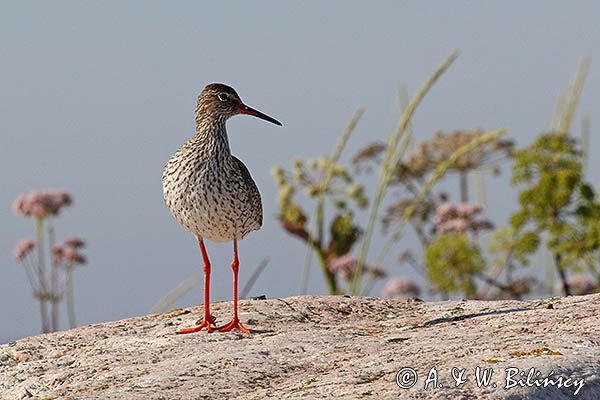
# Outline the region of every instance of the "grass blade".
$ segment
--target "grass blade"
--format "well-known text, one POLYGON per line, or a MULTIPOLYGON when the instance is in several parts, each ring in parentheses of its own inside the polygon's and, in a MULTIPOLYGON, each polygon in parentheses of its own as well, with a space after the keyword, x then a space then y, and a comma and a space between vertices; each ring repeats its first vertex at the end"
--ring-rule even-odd
POLYGON ((256 281, 260 275, 269 263, 269 259, 264 259, 256 268, 242 289, 240 293, 240 299, 246 298, 253 286, 256 281))
POLYGON ((434 72, 421 87, 404 110, 397 127, 389 137, 386 150, 382 164, 379 171, 379 175, 376 192, 371 204, 367 226, 363 235, 357 266, 358 270, 354 275, 351 285, 351 293, 355 295, 360 293, 361 280, 376 220, 381 202, 384 196, 394 169, 398 162, 404 154, 410 140, 407 134, 407 128, 414 112, 417 107, 433 85, 448 68, 459 55, 459 51, 455 50, 438 66, 434 72))
POLYGON ((584 58, 581 62, 578 70, 572 78, 571 84, 564 103, 563 109, 557 122, 556 131, 564 135, 568 135, 578 101, 580 97, 582 88, 586 78, 590 63, 589 58, 584 58))
MULTIPOLYGON (((327 169, 321 181, 320 185, 322 189, 317 197, 317 202, 314 213, 311 219, 313 222, 311 231, 316 240, 317 245, 322 248, 323 232, 323 220, 324 198, 324 193, 332 178, 333 172, 333 166, 337 163, 346 144, 364 112, 364 108, 359 108, 355 113, 338 139, 331 156, 331 161, 330 168, 327 169)), ((306 294, 308 289, 309 273, 314 249, 307 245, 307 250, 304 262, 300 294, 306 294)), ((330 293, 335 291, 335 288, 330 281, 328 284, 330 293)), ((325 260, 319 260, 323 269, 323 264, 325 260)))
POLYGON ((194 276, 189 278, 182 282, 170 291, 159 300, 151 309, 151 313, 160 313, 164 312, 178 299, 190 290, 197 282, 197 278, 194 276))

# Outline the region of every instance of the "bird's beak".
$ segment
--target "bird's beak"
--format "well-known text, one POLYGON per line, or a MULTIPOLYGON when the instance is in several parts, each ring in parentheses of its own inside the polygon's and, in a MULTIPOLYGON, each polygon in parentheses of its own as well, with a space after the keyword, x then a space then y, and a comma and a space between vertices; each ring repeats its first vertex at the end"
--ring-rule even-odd
POLYGON ((254 116, 262 119, 277 125, 282 126, 280 122, 273 118, 261 112, 243 104, 242 104, 238 113, 254 116))

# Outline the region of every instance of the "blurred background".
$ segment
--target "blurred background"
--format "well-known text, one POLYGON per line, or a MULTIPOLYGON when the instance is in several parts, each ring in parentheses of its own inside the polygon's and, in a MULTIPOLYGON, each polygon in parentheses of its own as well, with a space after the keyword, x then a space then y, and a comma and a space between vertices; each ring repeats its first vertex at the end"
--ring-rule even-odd
MULTIPOLYGON (((347 163, 358 150, 374 141, 386 141, 402 113, 398 92, 403 86, 410 97, 437 66, 454 48, 462 54, 437 82, 416 111, 410 123, 415 144, 432 137, 436 131, 509 128, 507 137, 517 148, 531 144, 538 134, 549 131, 557 98, 567 87, 583 56, 590 56, 592 61, 572 125, 573 132, 580 132, 582 111, 588 113, 592 129, 599 119, 599 79, 594 58, 600 51, 599 3, 591 1, 469 2, 359 2, 332 2, 284 3, 275 1, 233 2, 217 5, 207 2, 3 2, 0 17, 0 255, 0 343, 40 332, 39 311, 21 264, 11 259, 14 246, 22 238, 32 236, 33 222, 11 212, 11 204, 18 195, 39 188, 64 188, 73 196, 73 205, 62 209, 55 225, 57 241, 73 235, 84 237, 87 263, 73 272, 78 325, 146 314, 163 295, 191 276, 201 277, 201 258, 194 238, 179 226, 163 203, 161 180, 163 164, 194 132, 194 112, 197 94, 209 82, 224 82, 234 87, 246 103, 282 121, 283 129, 254 118, 236 117, 227 122, 232 152, 246 163, 260 189, 264 208, 264 227, 240 242, 241 282, 245 282, 265 257, 270 261, 249 294, 282 297, 300 294, 306 251, 305 243, 285 233, 278 220, 278 188, 271 176, 272 165, 280 164, 289 169, 293 157, 304 159, 330 154, 341 132, 359 106, 367 110, 353 132, 340 160, 347 163)), ((517 208, 518 189, 510 186, 510 161, 500 162, 502 175, 485 179, 485 214, 501 227, 517 208)), ((213 265, 212 301, 231 299, 231 244, 206 244, 213 265)), ((407 276, 426 289, 425 278, 397 257, 405 249, 420 246, 409 231, 381 263, 387 274, 407 276)), ((595 187, 599 177, 599 156, 593 133, 589 140, 586 179, 595 187)), ((328 290, 315 260, 308 281, 308 294, 324 294, 328 290)), ((172 306, 189 306, 201 303, 201 286, 197 285, 172 306)), ((529 267, 543 276, 547 255, 536 254, 529 267)), ((367 194, 373 194, 377 173, 361 176, 367 194)), ((444 183, 451 200, 459 201, 455 176, 444 183)), ((371 242, 374 255, 386 240, 377 228, 371 242)), ((364 225, 368 212, 362 209, 355 216, 364 225)), ((369 294, 380 295, 384 279, 369 294)), ((61 309, 61 328, 67 328, 65 312, 61 309)), ((436 298, 425 290, 420 297, 436 298)))

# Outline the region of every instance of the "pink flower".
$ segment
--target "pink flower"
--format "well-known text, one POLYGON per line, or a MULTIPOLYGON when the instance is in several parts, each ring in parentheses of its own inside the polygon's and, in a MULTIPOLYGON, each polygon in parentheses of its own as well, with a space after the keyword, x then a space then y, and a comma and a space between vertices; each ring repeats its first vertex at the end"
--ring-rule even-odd
POLYGON ((33 201, 35 202, 31 202, 27 210, 28 214, 27 216, 32 216, 38 218, 42 218, 48 214, 49 214, 49 211, 47 210, 45 205, 40 201, 33 201))
POLYGON ((455 214, 456 210, 456 205, 450 202, 447 202, 440 205, 436 208, 436 216, 441 219, 445 219, 443 218, 446 217, 450 214, 451 215, 455 214))
POLYGON ((76 237, 72 237, 65 240, 64 244, 59 245, 55 245, 53 251, 53 264, 65 264, 70 266, 75 265, 80 265, 86 263, 86 258, 79 253, 79 249, 84 246, 84 241, 80 238, 76 237))
POLYGON ((77 255, 77 251, 76 249, 72 247, 67 246, 64 248, 63 255, 63 260, 67 263, 72 263, 75 259, 77 255))
POLYGON ((339 274, 340 277, 345 280, 350 279, 357 267, 357 260, 347 253, 346 255, 341 256, 335 258, 328 263, 328 269, 331 273, 335 274, 339 274))
POLYGON ((66 238, 64 242, 65 246, 71 247, 77 249, 81 248, 85 246, 85 241, 82 239, 78 237, 73 236, 73 237, 66 238))
POLYGON ((416 297, 420 294, 420 288, 410 279, 406 277, 395 277, 388 280, 382 291, 382 297, 387 298, 400 298, 398 299, 416 297))
MULTIPOLYGON (((588 276, 584 274, 579 273, 567 277, 567 283, 569 287, 570 291, 572 295, 582 295, 591 294, 596 292, 600 290, 598 282, 588 276)), ((558 281, 555 285, 554 290, 556 294, 564 294, 563 289, 562 282, 558 281)))
POLYGON ((53 195, 58 206, 59 207, 72 205, 72 196, 67 192, 63 190, 53 191, 53 195))
POLYGON ((24 209, 25 203, 25 196, 21 194, 15 199, 11 207, 13 212, 18 215, 24 215, 25 213, 24 209))
POLYGON ((33 250, 35 246, 35 242, 33 240, 29 239, 22 239, 15 247, 14 251, 13 252, 13 258, 17 261, 21 261, 33 250))
POLYGON ((59 264, 63 261, 64 247, 63 245, 55 245, 52 250, 52 263, 55 264, 59 264))
POLYGON ((41 190, 32 192, 26 195, 19 195, 13 203, 12 208, 15 213, 22 216, 27 217, 43 218, 49 215, 57 215, 62 207, 70 205, 72 202, 72 198, 69 193, 63 190, 41 190))
POLYGON ((63 253, 63 258, 66 264, 83 264, 85 263, 85 259, 83 256, 78 253, 77 249, 76 249, 72 247, 66 247, 63 253))
POLYGON ((481 206, 469 202, 459 203, 454 203, 446 202, 436 208, 436 214, 433 220, 435 232, 439 233, 454 232, 465 233, 468 231, 476 232, 481 230, 492 229, 494 225, 487 219, 477 220, 476 215, 483 211, 481 206))
POLYGON ((466 202, 468 203, 458 203, 456 206, 456 213, 460 216, 465 218, 469 218, 473 216, 473 215, 482 211, 482 207, 479 206, 475 204, 466 202))
POLYGON ((435 228, 438 233, 451 232, 459 232, 464 233, 467 229, 469 225, 466 220, 459 218, 455 218, 457 219, 452 219, 444 222, 440 224, 435 228))

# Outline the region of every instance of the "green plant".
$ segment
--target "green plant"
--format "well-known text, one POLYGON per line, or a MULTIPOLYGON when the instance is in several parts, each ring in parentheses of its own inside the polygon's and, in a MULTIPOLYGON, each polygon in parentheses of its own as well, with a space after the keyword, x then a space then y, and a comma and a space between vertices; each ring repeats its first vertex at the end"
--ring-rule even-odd
MULTIPOLYGON (((308 243, 303 283, 305 289, 312 253, 317 255, 330 293, 345 293, 336 277, 342 277, 350 294, 366 294, 384 273, 381 269, 367 265, 372 235, 379 222, 387 239, 373 263, 380 266, 393 244, 401 239, 407 223, 413 228, 422 246, 422 262, 408 249, 401 258, 422 274, 443 295, 460 292, 469 297, 486 298, 520 298, 535 287, 535 278, 512 273, 518 268, 528 266, 530 255, 544 243, 553 254, 565 292, 569 293, 565 270, 587 268, 600 282, 600 275, 596 271, 600 245, 600 207, 593 189, 583 178, 586 156, 568 133, 587 69, 587 60, 583 62, 567 94, 561 96, 556 109, 552 132, 538 137, 531 146, 515 151, 513 141, 503 137, 508 130, 485 131, 481 129, 457 130, 446 133, 439 131, 430 139, 422 142, 409 152, 412 135, 409 124, 415 109, 436 81, 451 64, 459 53, 453 52, 435 71, 410 102, 402 100, 403 112, 397 127, 388 137, 386 142, 373 142, 365 146, 353 157, 354 175, 339 161, 341 153, 360 115, 354 118, 340 138, 332 156, 306 162, 296 160, 290 173, 277 166, 273 175, 280 188, 280 220, 284 229, 308 243), (489 244, 490 268, 486 268, 485 243, 489 238, 479 233, 492 229, 494 224, 484 214, 483 190, 479 191, 479 206, 469 202, 468 176, 479 178, 480 190, 484 172, 500 173, 500 162, 513 158, 513 185, 526 186, 519 197, 519 210, 513 214, 509 226, 495 231, 489 244), (452 172, 458 175, 458 202, 450 202, 448 193, 437 190, 437 184, 452 172), (378 173, 375 191, 368 199, 357 177, 362 171, 378 173), (298 189, 303 189, 307 196, 316 200, 315 213, 306 213, 295 196, 298 189), (369 205, 366 223, 358 222, 356 210, 369 205), (357 259, 349 255, 356 243, 360 243, 357 259), (332 204, 333 213, 326 219, 326 204, 332 204), (401 194, 390 201, 389 193, 394 189, 401 194), (380 209, 388 205, 383 217, 380 209)), ((400 277, 385 291, 400 296, 417 292, 400 277)), ((588 143, 589 121, 584 117, 582 125, 582 143, 588 143)), ((580 292, 588 291, 586 276, 580 276, 580 292)))
POLYGON ((451 293, 459 291, 471 296, 475 294, 476 288, 473 278, 485 268, 485 262, 480 252, 479 247, 475 245, 462 233, 448 233, 439 235, 427 246, 424 256, 424 262, 428 279, 433 283, 444 293, 451 293))
MULTIPOLYGON (((563 133, 548 133, 539 136, 532 144, 514 153, 513 175, 512 180, 514 184, 527 186, 519 195, 520 209, 511 216, 510 223, 514 231, 523 231, 540 236, 545 233, 547 247, 551 251, 565 294, 570 294, 565 271, 584 265, 593 270, 600 246, 600 204, 591 185, 584 181, 582 170, 582 155, 577 147, 575 139, 563 133)), ((536 246, 529 249, 534 252, 536 246)))
POLYGON ((291 171, 287 171, 281 166, 277 165, 272 168, 272 176, 279 189, 278 199, 280 210, 279 219, 282 226, 287 232, 305 242, 309 250, 305 269, 302 292, 305 292, 311 253, 316 253, 329 293, 333 294, 338 293, 338 284, 334 272, 330 267, 331 262, 336 258, 349 252, 361 233, 361 229, 355 224, 353 207, 364 208, 368 203, 363 186, 355 182, 352 176, 345 167, 338 162, 341 153, 350 135, 364 112, 360 109, 354 116, 341 136, 331 157, 322 157, 304 162, 298 159, 293 161, 291 171), (315 211, 310 219, 295 197, 300 190, 307 198, 315 200, 315 211), (334 215, 329 222, 329 241, 325 232, 326 219, 324 210, 326 198, 334 210, 334 215), (312 222, 312 229, 307 225, 312 222))

